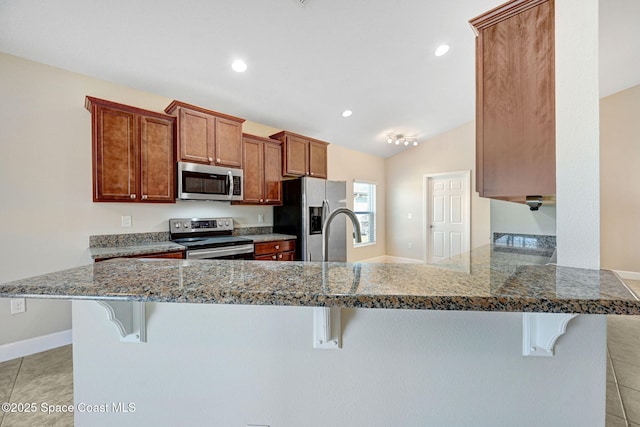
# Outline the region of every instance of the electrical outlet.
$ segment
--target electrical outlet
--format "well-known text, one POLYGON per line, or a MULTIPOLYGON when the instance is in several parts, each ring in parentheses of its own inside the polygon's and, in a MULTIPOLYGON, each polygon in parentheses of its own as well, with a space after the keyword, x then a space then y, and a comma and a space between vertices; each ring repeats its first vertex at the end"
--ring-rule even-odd
POLYGON ((413 242, 408 242, 407 245, 408 249, 412 249, 413 244, 411 243, 413 242))
POLYGON ((264 214, 258 214, 258 223, 264 223, 264 214))
POLYGON ((128 228, 132 226, 132 217, 127 215, 128 216, 122 216, 121 219, 122 227, 124 228, 128 228))
POLYGON ((11 299, 10 303, 11 305, 11 314, 15 314, 22 313, 26 311, 26 303, 24 298, 19 298, 15 299, 11 299))

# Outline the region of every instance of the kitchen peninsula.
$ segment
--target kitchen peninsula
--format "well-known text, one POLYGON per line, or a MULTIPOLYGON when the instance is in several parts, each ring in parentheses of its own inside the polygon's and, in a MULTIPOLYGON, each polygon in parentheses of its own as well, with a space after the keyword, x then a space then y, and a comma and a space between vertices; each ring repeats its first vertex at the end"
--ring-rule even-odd
POLYGON ((136 413, 76 414, 76 423, 95 425, 131 425, 173 423, 224 425, 421 425, 420 420, 438 425, 515 425, 581 425, 589 425, 590 418, 604 412, 599 400, 605 379, 600 367, 604 365, 606 342, 604 314, 640 314, 640 301, 612 272, 561 267, 549 264, 549 252, 485 245, 443 267, 407 264, 344 263, 117 259, 0 285, 0 297, 65 298, 73 299, 75 402, 135 402, 136 413), (568 331, 558 339, 553 358, 522 357, 523 312, 569 313, 562 326, 568 331), (94 301, 143 303, 146 343, 120 343, 115 326, 107 320, 105 309, 94 301), (313 311, 322 306, 342 308, 342 349, 331 351, 313 349, 313 311), (324 407, 315 420, 302 419, 295 408, 324 407), (453 398, 468 408, 460 413, 445 413, 440 409, 453 398), (536 414, 523 420, 520 414, 536 414))

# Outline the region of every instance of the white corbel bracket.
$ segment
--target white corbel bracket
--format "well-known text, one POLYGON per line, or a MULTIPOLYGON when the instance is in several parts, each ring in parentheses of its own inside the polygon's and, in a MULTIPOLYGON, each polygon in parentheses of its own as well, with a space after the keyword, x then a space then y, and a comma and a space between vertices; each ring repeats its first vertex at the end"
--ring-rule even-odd
POLYGON ((108 319, 113 322, 116 326, 120 335, 120 342, 139 343, 146 342, 146 318, 145 303, 138 301, 97 301, 107 312, 108 319))
POLYGON ((313 340, 313 348, 318 349, 341 349, 341 308, 317 307, 313 307, 313 325, 314 329, 313 340))
POLYGON ((553 313, 523 313, 523 356, 535 356, 550 357, 554 355, 554 347, 558 338, 565 333, 569 321, 577 316, 577 314, 553 313))

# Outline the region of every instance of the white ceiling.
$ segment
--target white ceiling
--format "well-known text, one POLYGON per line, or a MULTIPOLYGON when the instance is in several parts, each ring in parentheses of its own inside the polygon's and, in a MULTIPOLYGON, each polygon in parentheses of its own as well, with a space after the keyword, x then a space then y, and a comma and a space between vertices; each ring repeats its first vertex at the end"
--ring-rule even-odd
MULTIPOLYGON (((474 119, 474 35, 467 21, 504 2, 500 0, 306 0, 302 6, 297 0, 134 0, 0 0, 0 51, 219 111, 278 128, 292 131, 385 158, 402 149, 387 145, 385 135, 391 132, 414 135, 424 140, 474 119), (234 73, 229 66, 235 58, 243 58, 250 68, 243 74, 234 73), (432 53, 442 42, 451 45, 450 53, 437 59, 432 53), (344 109, 354 110, 352 117, 345 119, 340 116, 344 109)), ((640 0, 600 0, 601 16, 601 97, 640 83, 640 0)))

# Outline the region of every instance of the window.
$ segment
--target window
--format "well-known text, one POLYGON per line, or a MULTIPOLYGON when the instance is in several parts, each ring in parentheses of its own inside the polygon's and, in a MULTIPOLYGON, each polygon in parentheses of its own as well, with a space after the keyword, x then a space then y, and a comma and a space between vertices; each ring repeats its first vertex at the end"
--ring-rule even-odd
POLYGON ((371 183, 354 181, 354 186, 353 190, 354 198, 354 212, 359 220, 362 237, 362 242, 356 246, 376 243, 376 225, 375 221, 376 211, 376 184, 371 183))

